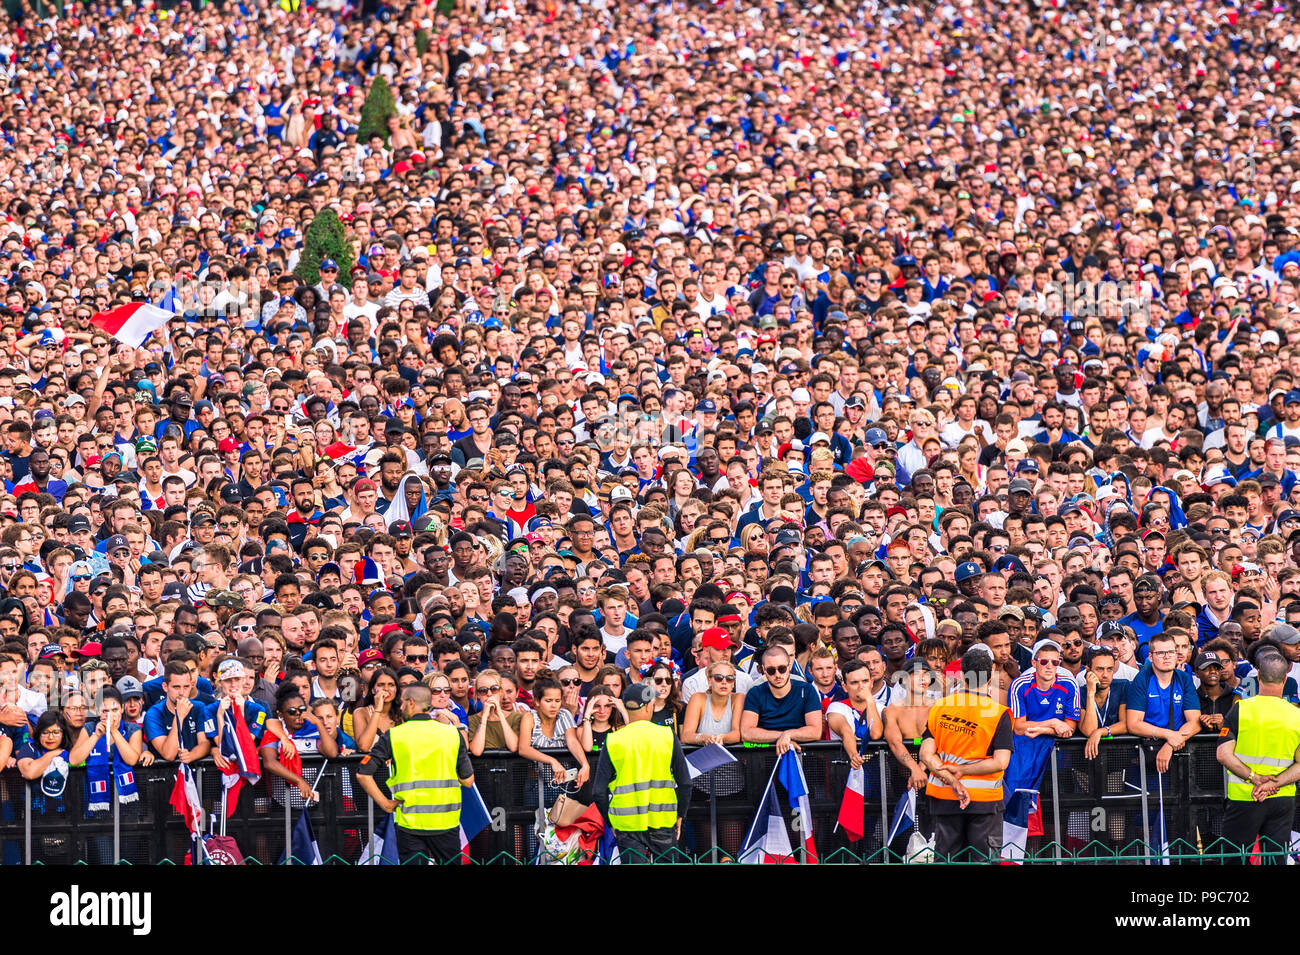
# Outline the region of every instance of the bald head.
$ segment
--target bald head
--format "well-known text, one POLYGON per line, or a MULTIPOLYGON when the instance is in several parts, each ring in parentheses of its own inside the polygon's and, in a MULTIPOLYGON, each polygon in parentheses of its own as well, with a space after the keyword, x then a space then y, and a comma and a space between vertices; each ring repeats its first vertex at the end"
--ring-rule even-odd
POLYGON ((427 712, 432 706, 432 694, 430 688, 419 682, 406 687, 402 692, 403 702, 409 704, 409 711, 415 713, 427 712))
POLYGON ((251 637, 240 640, 237 646, 239 655, 246 658, 261 655, 264 649, 262 641, 259 638, 251 637))

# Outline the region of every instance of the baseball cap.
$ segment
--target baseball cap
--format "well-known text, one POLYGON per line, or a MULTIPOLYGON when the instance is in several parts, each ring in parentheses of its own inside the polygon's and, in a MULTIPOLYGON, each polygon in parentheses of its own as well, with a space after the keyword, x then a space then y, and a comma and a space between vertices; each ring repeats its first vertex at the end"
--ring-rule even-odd
POLYGON ((978 563, 971 561, 966 561, 958 565, 955 572, 955 579, 958 583, 974 577, 981 576, 983 572, 978 563))
POLYGON ((141 682, 137 679, 131 676, 125 676, 117 681, 116 686, 124 701, 136 697, 144 698, 144 692, 141 682))
POLYGON ((38 659, 51 659, 58 656, 67 656, 66 651, 58 644, 45 644, 40 651, 38 659))
POLYGON ((218 669, 217 680, 224 680, 244 677, 246 673, 244 666, 238 659, 227 659, 221 663, 218 669))
POLYGON ((92 657, 99 658, 102 654, 102 647, 100 642, 96 641, 91 641, 86 643, 78 649, 72 651, 71 655, 75 658, 85 658, 92 657))
POLYGON ((1061 649, 1060 645, 1055 641, 1050 639, 1044 639, 1037 642, 1032 649, 1032 656, 1036 657, 1039 652, 1044 649, 1053 649, 1060 653, 1061 649))
POLYGON ((129 544, 124 535, 118 534, 108 538, 105 547, 105 553, 111 554, 118 550, 130 550, 129 544))
POLYGON ((723 627, 714 627, 705 630, 701 636, 702 647, 718 649, 730 649, 733 645, 729 634, 723 627))
POLYGON ((1196 671, 1210 666, 1221 667, 1222 665, 1220 659, 1214 652, 1208 651, 1197 654, 1194 664, 1196 671))
POLYGON ((1032 494, 1032 489, 1028 482, 1023 479, 1015 479, 1010 482, 1008 486, 1008 494, 1019 493, 1032 494))
POLYGON ((359 667, 363 667, 373 662, 382 663, 384 660, 383 652, 376 648, 369 648, 360 652, 357 658, 359 667))
POLYGON ((633 683, 626 688, 622 695, 622 701, 626 707, 639 710, 653 703, 657 695, 653 687, 644 683, 633 683))
POLYGON ((1277 639, 1280 643, 1293 646, 1300 643, 1300 631, 1295 627, 1284 623, 1273 625, 1266 636, 1277 639))

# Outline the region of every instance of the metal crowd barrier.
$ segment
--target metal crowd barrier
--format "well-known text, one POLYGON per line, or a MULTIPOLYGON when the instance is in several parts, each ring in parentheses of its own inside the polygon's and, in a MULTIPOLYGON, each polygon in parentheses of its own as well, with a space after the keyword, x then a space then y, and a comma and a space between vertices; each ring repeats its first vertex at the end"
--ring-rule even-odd
MULTIPOLYGON (((1224 800, 1223 773, 1214 756, 1217 739, 1195 737, 1173 758, 1167 773, 1157 774, 1152 741, 1119 736, 1103 743, 1095 760, 1084 757, 1084 738, 1059 741, 1040 788, 1041 833, 1028 838, 1027 862, 1079 864, 1243 861, 1218 844, 1224 800)), ((0 854, 5 864, 182 864, 192 844, 182 818, 168 803, 178 771, 174 762, 136 768, 139 800, 96 813, 86 812, 87 781, 84 769, 73 769, 63 799, 51 801, 13 771, 0 774, 0 854)), ((804 744, 803 769, 810 791, 815 846, 822 863, 888 863, 905 861, 907 834, 885 845, 896 801, 905 793, 907 775, 884 743, 872 743, 866 756, 864 838, 854 843, 835 827, 851 764, 839 743, 804 744)), ((731 747, 737 762, 696 779, 678 855, 682 861, 706 863, 735 860, 777 758, 772 747, 731 747)), ((539 809, 551 806, 562 789, 553 782, 550 769, 510 753, 490 751, 473 760, 477 785, 491 814, 492 824, 470 842, 470 858, 479 863, 531 863, 539 852, 535 828, 539 809)), ((320 799, 310 814, 323 859, 333 863, 356 863, 368 845, 379 815, 354 778, 360 756, 328 760, 304 756, 306 778, 316 784, 320 799)), ((265 775, 261 783, 244 789, 225 827, 248 861, 272 865, 283 857, 303 801, 297 790, 265 775)), ((206 832, 221 832, 221 773, 207 760, 192 767, 208 816, 206 832)), ((925 798, 917 798, 917 823, 922 834, 930 831, 925 798)), ((590 802, 590 783, 575 798, 590 802)), ((554 754, 565 765, 574 764, 567 753, 554 754)))

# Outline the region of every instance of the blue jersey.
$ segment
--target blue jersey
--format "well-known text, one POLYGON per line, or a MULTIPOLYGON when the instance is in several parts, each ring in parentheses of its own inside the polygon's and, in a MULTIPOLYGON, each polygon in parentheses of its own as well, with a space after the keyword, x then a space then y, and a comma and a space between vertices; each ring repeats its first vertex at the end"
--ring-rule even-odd
POLYGON ((1035 675, 1032 671, 1019 676, 1012 684, 1008 692, 1008 702, 1013 718, 1023 718, 1035 722, 1057 719, 1079 720, 1080 708, 1078 686, 1074 680, 1059 676, 1045 691, 1037 686, 1035 675))
POLYGON ((1130 715, 1135 711, 1143 712, 1144 721, 1155 727, 1178 730, 1185 724, 1187 712, 1200 710, 1199 697, 1191 674, 1181 669, 1174 670, 1169 686, 1161 687, 1152 668, 1148 663, 1130 683, 1128 690, 1127 705, 1130 715))
MULTIPOLYGON (((144 731, 147 742, 168 735, 177 715, 168 707, 165 699, 155 704, 144 714, 144 731)), ((197 746, 199 735, 202 731, 207 715, 205 706, 197 701, 192 701, 192 705, 178 733, 179 748, 189 750, 197 746)))
MULTIPOLYGON (((268 712, 262 705, 250 699, 246 699, 244 705, 244 717, 254 744, 259 744, 265 729, 268 712)), ((216 701, 209 707, 203 729, 206 735, 213 740, 218 738, 218 722, 217 718, 220 701, 216 701)), ((227 724, 222 746, 223 755, 230 756, 234 754, 233 717, 227 715, 227 724)))

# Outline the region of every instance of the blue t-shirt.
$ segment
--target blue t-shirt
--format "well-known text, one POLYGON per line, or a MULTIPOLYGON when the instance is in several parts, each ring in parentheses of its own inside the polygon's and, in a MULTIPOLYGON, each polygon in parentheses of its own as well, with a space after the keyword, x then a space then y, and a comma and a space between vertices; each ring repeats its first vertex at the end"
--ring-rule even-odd
MULTIPOLYGON (((177 716, 168 707, 165 699, 151 706, 144 716, 144 731, 146 740, 151 741, 159 737, 167 737, 177 716)), ((187 750, 195 747, 207 716, 207 709, 197 701, 192 701, 193 705, 187 714, 178 734, 180 747, 187 750)))
POLYGON ((1109 726, 1115 724, 1119 718, 1119 710, 1122 705, 1127 705, 1127 698, 1130 684, 1128 680, 1115 678, 1112 682, 1105 702, 1096 708, 1099 726, 1109 726))
MULTIPOLYGON (((163 686, 165 674, 142 683, 142 689, 145 695, 145 704, 147 708, 154 705, 165 697, 163 686)), ((213 687, 209 680, 198 676, 196 680, 199 697, 206 707, 213 699, 213 687)))
POLYGON ((774 697, 767 683, 756 684, 746 696, 744 711, 758 713, 758 728, 774 731, 796 730, 804 727, 806 713, 821 712, 822 708, 816 689, 809 683, 795 680, 790 683, 790 691, 781 699, 774 697))
POLYGON ((1144 713, 1144 721, 1155 727, 1178 730, 1185 724, 1187 711, 1200 709, 1199 697, 1191 674, 1181 669, 1175 670, 1169 686, 1161 688, 1154 670, 1149 664, 1142 668, 1128 686, 1127 705, 1129 712, 1140 711, 1144 713))
POLYGON ((1143 623, 1136 612, 1120 618, 1120 623, 1133 629, 1139 643, 1137 654, 1138 658, 1145 661, 1147 654, 1147 645, 1151 637, 1163 632, 1164 614, 1160 615, 1156 623, 1150 625, 1143 623))

